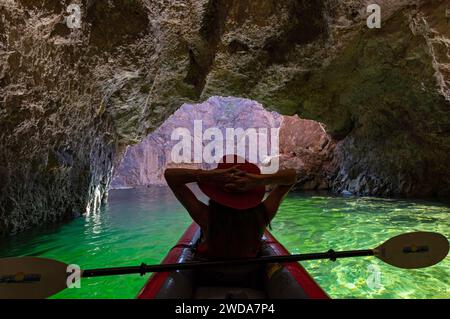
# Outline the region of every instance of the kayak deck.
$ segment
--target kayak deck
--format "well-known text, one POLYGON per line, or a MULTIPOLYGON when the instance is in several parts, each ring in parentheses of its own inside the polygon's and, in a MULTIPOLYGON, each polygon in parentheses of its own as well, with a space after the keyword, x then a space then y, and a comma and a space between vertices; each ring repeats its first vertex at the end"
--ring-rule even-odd
MULTIPOLYGON (((208 276, 210 270, 206 269, 201 271, 185 270, 169 272, 154 273, 139 293, 137 299, 263 299, 267 298, 274 299, 328 299, 329 297, 300 264, 296 262, 253 266, 242 266, 225 269, 226 276, 230 276, 230 282, 226 279, 209 281, 208 276)), ((177 243, 164 259, 162 264, 183 263, 192 261, 192 247, 197 241, 200 235, 200 227, 194 222, 186 231, 177 243)), ((263 238, 262 256, 276 256, 289 255, 288 251, 282 246, 270 232, 266 231, 263 238)), ((222 269, 212 269, 212 274, 217 274, 222 269)))

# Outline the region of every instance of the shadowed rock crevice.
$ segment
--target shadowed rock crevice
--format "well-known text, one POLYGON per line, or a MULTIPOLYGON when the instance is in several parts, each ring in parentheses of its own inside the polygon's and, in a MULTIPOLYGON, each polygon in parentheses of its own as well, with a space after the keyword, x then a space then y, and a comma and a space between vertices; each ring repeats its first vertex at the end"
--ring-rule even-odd
POLYGON ((268 57, 267 65, 283 63, 287 62, 287 55, 294 50, 296 45, 305 44, 314 40, 321 36, 326 35, 328 27, 325 17, 325 6, 324 1, 293 0, 287 2, 288 16, 288 22, 283 31, 279 34, 268 39, 264 45, 263 49, 267 51, 268 57))
POLYGON ((90 23, 90 35, 89 44, 97 48, 98 50, 97 54, 106 50, 109 51, 115 49, 116 47, 133 43, 137 39, 144 36, 148 33, 148 15, 143 5, 143 1, 139 0, 114 0, 112 1, 95 1, 90 4, 87 9, 87 22, 90 23))
POLYGON ((214 61, 217 48, 221 40, 223 34, 228 13, 235 0, 208 0, 206 6, 203 18, 199 32, 200 36, 200 44, 197 48, 189 47, 189 65, 187 75, 185 79, 186 83, 193 85, 195 92, 195 96, 197 99, 201 96, 206 80, 206 78, 214 61))

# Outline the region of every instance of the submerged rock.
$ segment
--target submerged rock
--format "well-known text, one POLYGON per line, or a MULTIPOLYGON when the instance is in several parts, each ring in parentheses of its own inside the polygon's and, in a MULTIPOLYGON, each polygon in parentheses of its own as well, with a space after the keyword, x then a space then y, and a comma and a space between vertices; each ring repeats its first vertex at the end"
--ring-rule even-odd
POLYGON ((258 101, 270 110, 324 123, 329 134, 338 141, 333 164, 337 172, 330 180, 334 191, 348 190, 357 194, 417 196, 448 195, 450 191, 449 94, 449 29, 446 15, 447 1, 377 0, 382 9, 382 29, 368 29, 366 24, 368 0, 250 0, 162 0, 98 1, 74 0, 69 3, 81 4, 81 29, 69 29, 65 21, 69 1, 48 0, 11 0, 0 2, 0 162, 8 176, 0 196, 0 234, 6 234, 80 214, 99 206, 99 198, 104 197, 114 163, 118 162, 127 145, 136 144, 155 129, 184 103, 197 103, 215 95, 244 97, 258 101))

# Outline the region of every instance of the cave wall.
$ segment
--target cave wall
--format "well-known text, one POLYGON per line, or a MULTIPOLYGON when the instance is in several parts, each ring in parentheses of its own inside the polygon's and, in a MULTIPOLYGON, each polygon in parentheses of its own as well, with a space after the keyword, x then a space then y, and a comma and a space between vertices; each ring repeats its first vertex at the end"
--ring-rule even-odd
POLYGON ((383 27, 379 31, 365 30, 359 31, 340 53, 339 57, 306 80, 299 78, 289 85, 298 88, 298 105, 293 109, 302 114, 307 114, 328 124, 330 134, 342 140, 337 149, 339 171, 334 182, 334 189, 339 191, 344 189, 357 194, 392 196, 449 196, 450 174, 448 163, 450 159, 450 150, 448 142, 450 124, 449 109, 450 103, 448 74, 449 58, 448 27, 444 28, 445 14, 445 4, 435 2, 420 9, 407 8, 396 12, 385 21, 383 27), (439 25, 447 37, 438 32, 439 25))
POLYGON ((382 29, 370 30, 365 26, 367 0, 177 0, 113 0, 109 1, 71 0, 82 5, 81 29, 68 29, 64 19, 69 0, 9 0, 0 2, 0 173, 0 234, 7 234, 79 214, 98 206, 99 200, 105 197, 113 163, 117 162, 127 145, 136 143, 153 131, 182 104, 203 101, 213 95, 247 97, 260 102, 270 110, 325 122, 329 134, 339 140, 333 190, 375 195, 448 196, 450 179, 449 164, 449 31, 445 0, 411 1, 377 0, 383 11, 382 29))
MULTIPOLYGON (((0 201, 0 235, 10 234, 29 228, 60 221, 97 209, 106 198, 112 171, 112 165, 118 154, 121 130, 115 123, 115 119, 123 120, 124 125, 136 125, 131 131, 145 130, 138 125, 145 126, 144 115, 137 120, 123 115, 121 100, 120 91, 128 89, 127 82, 136 81, 138 71, 127 66, 138 60, 144 65, 150 45, 142 37, 148 33, 148 15, 138 3, 117 1, 114 9, 100 1, 0 1, 0 12, 0 166, 2 171, 0 201), (69 29, 64 20, 68 3, 80 3, 85 10, 81 29, 69 29), (108 109, 112 100, 117 105, 110 114, 108 109)), ((135 138, 140 133, 134 133, 128 140, 135 138)), ((146 114, 143 110, 139 104, 139 113, 146 114)))

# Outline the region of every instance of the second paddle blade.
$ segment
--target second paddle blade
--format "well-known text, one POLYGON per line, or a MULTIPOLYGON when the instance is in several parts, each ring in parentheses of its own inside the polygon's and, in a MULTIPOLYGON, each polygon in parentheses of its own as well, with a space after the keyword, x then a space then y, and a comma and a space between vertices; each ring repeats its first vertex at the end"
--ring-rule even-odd
POLYGON ((39 299, 46 298, 68 287, 66 281, 67 275, 67 265, 61 262, 49 259, 33 257, 17 257, 13 258, 8 258, 0 259, 0 299, 39 299))
POLYGON ((400 268, 411 269, 423 268, 435 265, 444 259, 448 255, 449 249, 449 244, 447 238, 441 234, 430 232, 414 232, 397 236, 390 239, 375 249, 375 256, 389 264, 400 268))

